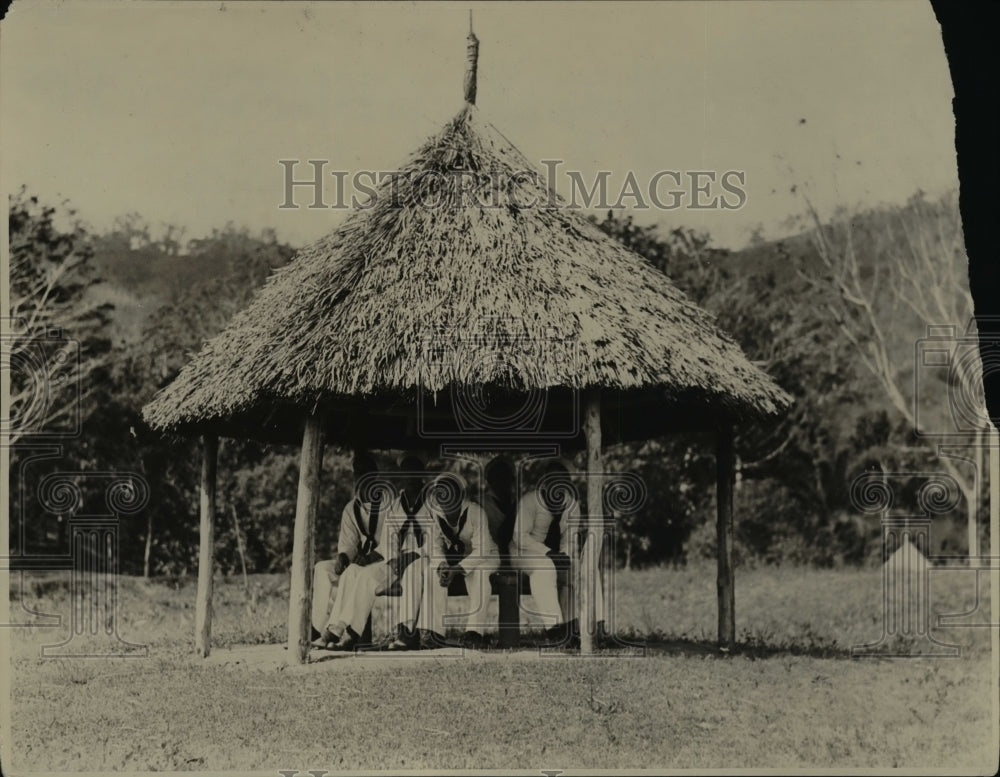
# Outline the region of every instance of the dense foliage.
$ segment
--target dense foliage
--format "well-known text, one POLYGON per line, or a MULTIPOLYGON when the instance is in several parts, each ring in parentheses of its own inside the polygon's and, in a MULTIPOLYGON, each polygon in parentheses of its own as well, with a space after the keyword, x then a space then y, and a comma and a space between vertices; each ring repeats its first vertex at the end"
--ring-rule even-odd
MULTIPOLYGON (((598 225, 671 277, 684 292, 712 313, 748 354, 797 399, 789 415, 768 428, 738 431, 737 554, 745 562, 860 563, 880 557, 878 519, 855 510, 850 498, 851 481, 864 471, 918 473, 942 469, 933 446, 914 434, 914 419, 886 392, 914 378, 913 352, 926 323, 902 302, 891 233, 901 228, 912 239, 924 224, 957 231, 958 252, 940 249, 934 261, 964 263, 953 198, 930 201, 919 195, 907 205, 805 224, 801 235, 774 244, 758 241, 739 253, 712 248, 708 235, 682 228, 646 227, 610 212, 598 225), (848 254, 865 289, 873 288, 874 324, 845 308, 836 276, 848 254), (881 377, 861 357, 879 347, 888 366, 881 377)), ((17 439, 11 469, 12 546, 15 553, 66 552, 66 522, 70 514, 105 509, 101 472, 134 472, 149 484, 150 502, 139 514, 124 517, 120 537, 122 570, 133 573, 184 575, 197 567, 198 441, 160 438, 144 428, 139 410, 250 298, 272 270, 288 262, 295 252, 268 231, 256 235, 230 224, 205 238, 183 242, 183 230, 168 226, 159 236, 135 213, 122 218, 107 234, 94 234, 75 221, 71 212, 41 205, 24 191, 10 202, 13 307, 44 326, 56 321, 79 350, 80 392, 47 389, 51 416, 17 439), (46 474, 69 471, 82 491, 82 502, 58 515, 47 511, 36 496, 46 474), (64 422, 67 401, 78 408, 79 430, 55 436, 38 433, 64 422)), ((618 516, 617 560, 632 567, 714 554, 714 458, 711 438, 680 435, 609 449, 608 467, 640 475, 648 493, 642 510, 618 516)), ((289 563, 298 460, 294 449, 225 440, 220 453, 216 536, 220 568, 227 573, 283 571, 289 563)), ((335 541, 338 515, 350 492, 349 462, 344 451, 328 450, 317 550, 322 555, 335 541)), ((966 506, 985 499, 982 484, 958 470, 963 499, 934 525, 935 550, 966 552, 966 506)), ((917 385, 919 405, 937 413, 956 389, 953 378, 938 376, 917 385)), ((29 381, 12 361, 12 384, 28 399, 29 381)), ((37 325, 4 347, 28 350, 37 325)))

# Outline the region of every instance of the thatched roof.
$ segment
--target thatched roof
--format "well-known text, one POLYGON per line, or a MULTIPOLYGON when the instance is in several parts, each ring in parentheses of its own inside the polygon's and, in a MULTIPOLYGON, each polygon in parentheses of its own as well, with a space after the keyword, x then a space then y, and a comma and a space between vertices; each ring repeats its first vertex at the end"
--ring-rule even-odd
MULTIPOLYGON (((695 305, 652 265, 611 238, 548 190, 543 176, 472 104, 468 104, 400 169, 402 176, 384 182, 370 208, 356 210, 332 233, 302 250, 290 264, 276 271, 253 300, 144 409, 145 420, 155 429, 188 433, 210 428, 240 436, 272 436, 318 402, 340 408, 344 424, 356 417, 359 407, 411 416, 416 393, 482 385, 512 392, 550 388, 552 396, 570 397, 576 389, 599 386, 617 403, 610 411, 627 420, 630 407, 639 429, 611 434, 624 439, 656 432, 649 411, 670 415, 670 405, 708 420, 718 413, 733 419, 766 417, 779 413, 791 400, 768 376, 751 364, 731 338, 716 327, 713 316, 695 305)), ((384 443, 414 432, 390 433, 384 443)))

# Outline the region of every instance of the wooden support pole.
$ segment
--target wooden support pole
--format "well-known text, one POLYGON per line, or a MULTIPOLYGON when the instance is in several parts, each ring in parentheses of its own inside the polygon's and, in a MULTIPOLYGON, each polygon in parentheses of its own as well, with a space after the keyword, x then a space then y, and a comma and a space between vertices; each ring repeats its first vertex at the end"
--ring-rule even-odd
POLYGON ((733 496, 735 477, 733 431, 731 427, 726 426, 718 430, 716 445, 717 487, 717 585, 718 607, 718 639, 720 647, 732 648, 735 644, 735 606, 733 564, 733 496))
POLYGON ((503 569, 495 575, 496 583, 495 587, 498 595, 498 610, 499 648, 517 648, 520 634, 519 629, 520 609, 519 605, 520 595, 520 574, 517 570, 503 569))
POLYGON ((197 654, 202 657, 209 656, 211 645, 211 634, 214 556, 214 523, 216 508, 216 483, 218 448, 218 438, 213 435, 205 435, 202 439, 202 460, 200 490, 200 537, 198 579, 196 599, 195 645, 197 654))
MULTIPOLYGON (((611 636, 613 628, 612 608, 613 604, 613 594, 611 583, 613 577, 615 560, 613 534, 617 527, 614 523, 609 524, 605 523, 598 535, 598 563, 600 570, 600 582, 599 589, 601 593, 602 609, 602 618, 597 624, 603 626, 603 631, 598 631, 599 636, 611 636)), ((613 514, 603 516, 605 521, 614 520, 613 514)))
MULTIPOLYGON (((1000 622, 1000 569, 995 562, 1000 552, 1000 434, 991 421, 987 429, 989 448, 990 507, 989 512, 990 529, 989 540, 990 566, 989 581, 991 594, 990 615, 990 622, 994 624, 1000 622)), ((1000 702, 994 693, 992 700, 992 733, 995 740, 1000 727, 1000 702)), ((1000 651, 1000 629, 990 628, 992 656, 1000 651)), ((1000 664, 993 662, 991 677, 992 687, 996 687, 1000 681, 1000 664)))
POLYGON ((587 512, 585 541, 581 558, 581 587, 579 619, 581 654, 592 654, 594 646, 595 597, 597 593, 597 554, 593 550, 603 511, 602 481, 600 475, 603 471, 601 445, 600 391, 596 388, 588 391, 586 397, 584 422, 587 456, 587 512))
POLYGON ((981 558, 979 544, 979 517, 982 499, 980 495, 982 479, 988 465, 984 459, 984 446, 988 450, 991 424, 987 421, 986 425, 977 429, 972 452, 973 474, 971 486, 966 493, 966 500, 968 513, 967 520, 967 535, 969 551, 969 565, 973 568, 979 567, 981 558))
POLYGON ((323 445, 322 418, 315 412, 306 418, 300 457, 300 465, 293 542, 291 578, 289 605, 287 656, 289 664, 301 664, 307 662, 310 644, 313 557, 316 520, 320 498, 320 482, 323 445))

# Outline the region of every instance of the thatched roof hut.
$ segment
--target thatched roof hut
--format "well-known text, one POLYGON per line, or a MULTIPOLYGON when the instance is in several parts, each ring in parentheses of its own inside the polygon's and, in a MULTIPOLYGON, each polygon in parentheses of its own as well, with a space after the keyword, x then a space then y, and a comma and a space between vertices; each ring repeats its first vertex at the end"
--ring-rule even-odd
MULTIPOLYGON (((733 340, 653 266, 612 239, 550 191, 542 174, 479 112, 474 103, 478 42, 470 31, 465 107, 393 176, 385 180, 368 206, 355 211, 333 233, 302 250, 290 264, 275 272, 255 298, 143 411, 152 429, 204 436, 202 577, 209 576, 199 594, 199 650, 208 651, 207 601, 211 591, 211 515, 214 511, 215 439, 225 436, 304 442, 293 560, 289 653, 304 661, 318 464, 323 439, 355 447, 409 448, 457 442, 486 449, 542 440, 587 449, 589 472, 599 473, 601 443, 657 436, 673 429, 720 430, 720 639, 733 640, 731 569, 732 423, 774 416, 789 404, 790 398, 747 359, 733 340)), ((598 478, 588 478, 588 504, 601 503, 598 478)))
MULTIPOLYGON (((301 435, 301 409, 319 402, 328 406, 327 437, 345 443, 361 406, 374 415, 411 407, 419 392, 435 393, 443 416, 449 416, 452 392, 485 385, 495 388, 497 397, 539 389, 565 394, 595 386, 609 391, 605 416, 619 421, 605 429, 612 439, 647 437, 686 424, 762 418, 779 412, 789 400, 768 376, 751 364, 732 339, 652 265, 611 238, 547 188, 544 176, 469 102, 441 131, 425 143, 391 180, 384 181, 368 209, 354 211, 336 231, 302 250, 291 263, 275 272, 247 309, 238 314, 143 411, 147 422, 156 429, 290 440, 301 435)), ((415 435, 383 418, 370 441, 383 446, 402 447, 415 444, 415 435)))

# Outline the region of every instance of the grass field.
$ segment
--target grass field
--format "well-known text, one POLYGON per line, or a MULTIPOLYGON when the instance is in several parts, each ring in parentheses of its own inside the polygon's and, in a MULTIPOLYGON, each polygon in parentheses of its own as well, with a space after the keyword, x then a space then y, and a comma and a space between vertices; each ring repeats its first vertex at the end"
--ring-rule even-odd
MULTIPOLYGON (((326 770, 500 769, 939 767, 984 774, 996 770, 996 742, 992 741, 991 674, 986 573, 980 574, 980 607, 965 619, 978 627, 934 629, 935 639, 960 646, 958 658, 850 658, 850 646, 877 641, 882 631, 880 569, 817 570, 794 568, 737 570, 737 649, 727 656, 713 647, 716 614, 714 567, 696 566, 617 573, 615 621, 618 632, 648 642, 645 656, 510 655, 496 651, 471 659, 427 658, 386 662, 356 658, 290 670, 225 665, 193 658, 194 581, 120 580, 118 632, 125 640, 149 645, 148 658, 41 658, 40 647, 66 639, 66 627, 12 629, 12 750, 4 771, 153 770, 326 770)), ((234 645, 283 642, 288 590, 285 576, 253 576, 249 596, 238 579, 216 581, 214 655, 234 645)), ((930 596, 935 614, 967 612, 975 607, 977 576, 967 570, 933 571, 930 596)), ((71 603, 64 579, 25 575, 23 602, 29 609, 68 617, 71 603)), ((893 646, 917 652, 928 649, 922 640, 896 639, 893 646)), ((22 595, 13 585, 11 608, 20 611, 22 595)))

